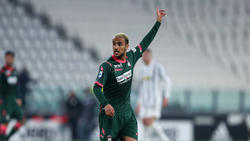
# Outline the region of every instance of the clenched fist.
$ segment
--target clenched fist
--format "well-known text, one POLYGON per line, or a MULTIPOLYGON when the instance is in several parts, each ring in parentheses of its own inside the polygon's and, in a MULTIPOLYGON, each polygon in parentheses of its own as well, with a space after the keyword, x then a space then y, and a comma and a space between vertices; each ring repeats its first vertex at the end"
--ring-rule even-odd
POLYGON ((165 10, 157 8, 157 21, 161 22, 163 17, 167 14, 166 13, 165 10))
POLYGON ((114 117, 115 113, 115 111, 113 107, 109 104, 108 104, 104 107, 105 111, 105 114, 108 116, 114 117))

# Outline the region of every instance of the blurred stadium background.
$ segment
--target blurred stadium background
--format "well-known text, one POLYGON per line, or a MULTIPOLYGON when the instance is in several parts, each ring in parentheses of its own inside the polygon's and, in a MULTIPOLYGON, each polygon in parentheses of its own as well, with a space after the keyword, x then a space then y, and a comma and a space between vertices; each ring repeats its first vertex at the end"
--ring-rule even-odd
MULTIPOLYGON (((169 106, 163 110, 161 121, 167 134, 172 141, 210 140, 214 141, 249 140, 250 128, 250 18, 250 0, 244 0, 0 0, 0 64, 4 65, 4 51, 11 50, 16 53, 16 67, 21 72, 25 67, 28 71, 32 80, 28 84, 28 91, 25 97, 26 104, 25 108, 26 124, 10 141, 33 141, 37 140, 46 141, 69 141, 71 137, 68 114, 64 104, 70 91, 74 92, 83 104, 82 112, 79 116, 78 127, 79 139, 98 140, 97 131, 97 104, 90 106, 89 101, 92 86, 97 73, 97 68, 100 63, 112 54, 111 41, 113 35, 118 32, 126 32, 130 39, 130 47, 135 47, 153 24, 155 20, 155 7, 159 6, 167 11, 168 15, 164 20, 157 37, 151 45, 155 59, 164 65, 167 73, 174 83, 169 106), (88 113, 92 112, 96 113, 88 117, 88 113), (89 127, 89 118, 92 122, 89 127), (85 108, 89 106, 91 109, 85 108)), ((135 105, 138 92, 137 83, 135 78, 132 95, 133 107, 135 105)), ((139 62, 136 69, 143 65, 139 62)))

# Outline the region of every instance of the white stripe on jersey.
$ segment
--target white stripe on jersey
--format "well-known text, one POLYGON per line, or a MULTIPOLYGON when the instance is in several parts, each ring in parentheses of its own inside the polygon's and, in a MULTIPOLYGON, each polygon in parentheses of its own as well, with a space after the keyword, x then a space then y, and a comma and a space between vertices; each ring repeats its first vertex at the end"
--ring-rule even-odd
POLYGON ((139 96, 139 102, 142 108, 147 109, 147 108, 157 110, 154 112, 159 113, 160 111, 158 110, 161 110, 162 100, 163 96, 167 98, 169 98, 170 94, 170 90, 171 84, 170 80, 165 73, 164 69, 162 65, 154 62, 153 61, 148 65, 144 65, 141 72, 139 77, 141 84, 140 83, 139 96))

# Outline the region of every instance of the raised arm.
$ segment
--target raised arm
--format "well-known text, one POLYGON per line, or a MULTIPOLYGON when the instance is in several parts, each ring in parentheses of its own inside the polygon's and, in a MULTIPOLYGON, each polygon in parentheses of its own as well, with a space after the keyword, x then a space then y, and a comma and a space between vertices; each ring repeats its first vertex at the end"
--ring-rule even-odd
POLYGON ((132 50, 134 58, 134 62, 135 64, 140 57, 141 57, 143 52, 148 48, 150 44, 153 40, 154 39, 161 24, 162 19, 166 14, 165 10, 159 10, 157 7, 157 20, 153 27, 152 28, 143 39, 138 45, 139 46, 137 46, 133 49, 132 50))
POLYGON ((0 103, 1 105, 3 101, 2 100, 2 80, 3 82, 2 77, 2 73, 0 71, 0 103))
POLYGON ((139 46, 139 49, 140 47, 143 53, 148 47, 154 38, 161 24, 162 20, 162 19, 166 14, 165 10, 159 10, 159 8, 157 8, 157 20, 156 22, 150 31, 143 39, 138 46, 139 46))
POLYGON ((166 11, 162 9, 159 10, 159 8, 157 8, 157 21, 161 23, 162 19, 166 14, 166 11))

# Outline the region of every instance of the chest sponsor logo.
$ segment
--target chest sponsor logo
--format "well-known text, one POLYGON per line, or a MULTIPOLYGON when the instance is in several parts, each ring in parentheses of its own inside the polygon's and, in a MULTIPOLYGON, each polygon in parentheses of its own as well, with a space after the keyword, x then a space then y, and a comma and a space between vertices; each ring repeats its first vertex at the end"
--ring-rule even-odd
POLYGON ((118 84, 122 84, 127 82, 131 79, 132 75, 132 74, 131 70, 130 70, 126 72, 121 75, 117 76, 116 79, 118 83, 118 84))
POLYGON ((12 85, 17 83, 17 77, 11 76, 10 77, 9 76, 7 80, 9 84, 13 84, 12 85))

